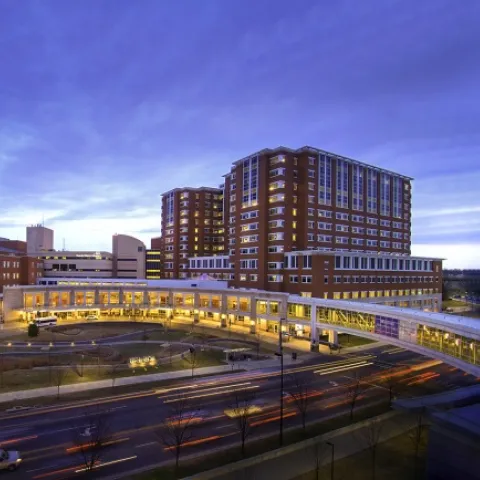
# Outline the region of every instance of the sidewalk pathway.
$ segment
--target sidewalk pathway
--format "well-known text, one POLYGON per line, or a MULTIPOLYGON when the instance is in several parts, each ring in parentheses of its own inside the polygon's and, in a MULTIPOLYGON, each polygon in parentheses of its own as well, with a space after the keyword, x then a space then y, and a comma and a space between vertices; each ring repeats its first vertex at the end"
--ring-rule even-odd
MULTIPOLYGON (((127 377, 115 378, 115 387, 129 385, 138 384, 191 377, 191 369, 183 369, 170 372, 127 377)), ((52 387, 40 388, 10 392, 0 394, 0 403, 10 402, 18 400, 51 396, 57 396, 57 386, 52 387)), ((104 380, 74 384, 68 384, 60 387, 60 394, 63 395, 67 394, 112 387, 112 379, 104 380)), ((196 368, 194 378, 201 375, 207 375, 226 372, 232 372, 231 365, 223 365, 219 366, 196 368)), ((241 368, 241 365, 236 368, 241 368)))

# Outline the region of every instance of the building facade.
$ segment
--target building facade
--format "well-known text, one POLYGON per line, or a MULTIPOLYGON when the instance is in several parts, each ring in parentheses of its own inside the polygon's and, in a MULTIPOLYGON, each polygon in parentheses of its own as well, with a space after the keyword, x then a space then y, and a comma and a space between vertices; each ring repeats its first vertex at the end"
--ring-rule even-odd
POLYGON ((113 276, 117 278, 145 278, 145 258, 146 248, 144 243, 132 236, 115 234, 112 238, 112 249, 114 261, 114 267, 113 276))
POLYGON ((31 226, 27 226, 27 253, 31 254, 37 252, 54 250, 54 231, 39 224, 31 226))
POLYGON ((36 283, 37 279, 43 275, 42 263, 38 261, 36 257, 30 257, 20 252, 2 248, 0 248, 0 295, 3 291, 4 287, 18 285, 31 285, 36 283))
POLYGON ((147 249, 145 257, 145 265, 146 279, 161 279, 161 249, 147 249))
MULTIPOLYGON (((390 303, 392 297, 402 297, 398 302, 438 310, 441 292, 441 259, 411 258, 411 178, 403 175, 322 150, 306 146, 295 150, 287 148, 265 149, 235 162, 224 178, 223 193, 223 230, 224 252, 217 250, 209 252, 187 248, 182 256, 182 268, 175 271, 175 261, 170 264, 169 277, 193 277, 205 273, 229 281, 230 287, 305 294, 329 298, 375 298, 390 303), (421 275, 413 269, 421 265, 421 275)), ((163 195, 162 231, 171 235, 163 250, 166 256, 178 249, 182 252, 182 240, 195 236, 196 225, 188 219, 183 222, 177 235, 165 225, 182 221, 172 192, 182 192, 173 190, 163 195), (164 199, 169 196, 173 199, 168 205, 164 199)), ((218 218, 217 227, 222 228, 218 218)))
POLYGON ((85 318, 92 313, 104 321, 115 320, 119 317, 159 319, 162 324, 175 320, 192 322, 192 329, 197 323, 224 328, 229 328, 235 325, 235 329, 254 334, 258 332, 285 333, 285 342, 291 335, 310 343, 313 350, 318 350, 322 334, 328 333, 328 343, 338 344, 337 333, 342 332, 382 341, 442 360, 475 375, 480 375, 480 336, 478 323, 475 319, 369 303, 298 296, 293 294, 246 289, 228 289, 226 282, 178 281, 142 281, 138 280, 86 281, 79 280, 73 281, 65 280, 54 285, 16 286, 6 288, 4 294, 4 322, 21 321, 27 322, 39 317, 55 315, 62 321, 85 318))
POLYGON ((162 219, 163 267, 162 278, 185 278, 189 277, 188 266, 188 257, 211 255, 220 255, 224 253, 225 235, 223 217, 223 190, 216 188, 202 187, 198 188, 177 188, 162 194, 162 219))
POLYGON ((114 270, 114 259, 112 253, 101 251, 51 251, 47 252, 36 252, 37 259, 43 263, 44 277, 55 277, 76 278, 80 277, 91 278, 112 278, 114 270))

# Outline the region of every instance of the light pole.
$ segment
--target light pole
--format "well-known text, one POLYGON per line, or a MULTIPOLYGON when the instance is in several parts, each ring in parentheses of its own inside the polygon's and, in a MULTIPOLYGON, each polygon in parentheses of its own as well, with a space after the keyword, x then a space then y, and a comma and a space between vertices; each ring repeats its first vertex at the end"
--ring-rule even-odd
POLYGON ((280 317, 279 340, 279 352, 281 369, 280 382, 280 413, 279 436, 279 445, 282 446, 283 444, 283 422, 284 400, 284 370, 283 347, 283 333, 282 331, 283 319, 284 318, 280 317))
POLYGON ((331 474, 330 476, 331 480, 334 480, 334 456, 335 448, 334 443, 330 442, 326 442, 327 445, 331 447, 331 474))

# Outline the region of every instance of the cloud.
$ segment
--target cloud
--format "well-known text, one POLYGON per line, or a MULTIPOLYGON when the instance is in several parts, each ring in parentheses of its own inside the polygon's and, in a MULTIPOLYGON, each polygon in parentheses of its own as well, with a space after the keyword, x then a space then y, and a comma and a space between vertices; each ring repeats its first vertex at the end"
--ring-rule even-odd
POLYGON ((421 2, 384 1, 379 4, 343 1, 330 3, 307 0, 294 4, 286 0, 231 2, 215 0, 166 3, 148 0, 134 6, 127 0, 68 4, 49 0, 24 5, 9 4, 0 17, 0 45, 8 45, 0 79, 0 204, 2 208, 1 236, 24 237, 24 225, 44 219, 66 242, 79 248, 106 248, 114 232, 137 234, 148 243, 149 232, 160 228, 160 193, 179 186, 218 185, 232 162, 264 147, 313 145, 415 177, 413 196, 413 242, 449 247, 459 242, 478 243, 479 134, 478 88, 480 65, 476 58, 480 32, 476 25, 480 7, 479 3, 432 0, 421 2))

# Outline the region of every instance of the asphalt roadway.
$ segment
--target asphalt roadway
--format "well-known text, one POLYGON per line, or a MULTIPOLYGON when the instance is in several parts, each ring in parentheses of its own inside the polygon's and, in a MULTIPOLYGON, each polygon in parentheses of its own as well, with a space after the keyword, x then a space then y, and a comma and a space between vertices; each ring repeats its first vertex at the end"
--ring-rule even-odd
MULTIPOLYGON (((84 401, 31 411, 12 413, 0 412, 0 444, 4 449, 20 451, 23 461, 17 471, 5 473, 7 479, 38 479, 87 478, 86 463, 94 461, 95 478, 105 478, 122 473, 125 477, 138 468, 174 460, 168 422, 178 425, 179 412, 190 426, 185 429, 186 443, 182 450, 182 455, 206 452, 230 445, 240 445, 239 420, 228 417, 224 410, 237 406, 236 402, 248 398, 248 406, 253 406, 249 420, 251 431, 249 439, 279 432, 280 371, 279 367, 207 378, 178 380, 154 390, 140 390, 136 393, 117 395, 99 400, 84 401), (102 448, 88 447, 98 441, 104 444, 102 448)), ((299 392, 309 397, 308 420, 313 420, 349 411, 350 401, 346 392, 358 374, 363 382, 356 408, 388 399, 388 389, 382 379, 396 364, 396 384, 402 387, 402 395, 420 395, 425 384, 435 384, 439 391, 475 383, 477 379, 451 367, 404 350, 386 345, 362 353, 342 355, 320 355, 306 363, 291 365, 285 369, 284 384, 284 428, 301 424, 301 416, 291 395, 299 392)))

